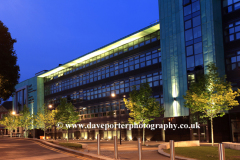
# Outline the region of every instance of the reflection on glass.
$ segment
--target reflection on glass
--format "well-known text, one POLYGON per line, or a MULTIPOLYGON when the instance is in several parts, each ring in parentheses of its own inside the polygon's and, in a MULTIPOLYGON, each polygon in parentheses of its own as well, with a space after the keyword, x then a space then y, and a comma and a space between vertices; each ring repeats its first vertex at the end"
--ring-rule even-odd
POLYGON ((201 36, 201 26, 197 26, 199 27, 195 27, 193 30, 194 34, 194 38, 202 37, 201 36))
POLYGON ((187 56, 189 56, 193 54, 193 46, 189 46, 186 48, 187 56))
POLYGON ((185 29, 188 29, 192 27, 191 24, 191 20, 189 20, 185 22, 185 29))
POLYGON ((189 6, 184 7, 184 16, 186 16, 190 14, 191 14, 191 5, 187 5, 189 6))
POLYGON ((192 13, 196 12, 196 11, 200 10, 200 2, 198 1, 194 2, 192 4, 192 13))
MULTIPOLYGON (((193 27, 195 27, 201 24, 200 16, 196 16, 198 17, 194 17, 193 20, 193 27)), ((186 23, 185 22, 185 24, 186 24, 186 23)))
POLYGON ((187 57, 187 68, 191 68, 194 67, 194 56, 189 56, 191 57, 187 57))
POLYGON ((194 54, 197 54, 202 53, 202 42, 201 42, 194 44, 194 54))
POLYGON ((195 56, 195 66, 203 65, 203 58, 202 54, 199 54, 195 56))
POLYGON ((193 38, 192 29, 188 29, 190 30, 185 31, 185 37, 186 41, 192 40, 193 38))

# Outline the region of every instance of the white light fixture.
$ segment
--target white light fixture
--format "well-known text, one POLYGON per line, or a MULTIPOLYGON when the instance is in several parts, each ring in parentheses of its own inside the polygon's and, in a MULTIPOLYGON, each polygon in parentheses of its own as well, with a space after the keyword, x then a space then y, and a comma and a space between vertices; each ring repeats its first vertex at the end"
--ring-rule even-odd
POLYGON ((111 96, 114 97, 115 97, 115 93, 112 93, 111 96))

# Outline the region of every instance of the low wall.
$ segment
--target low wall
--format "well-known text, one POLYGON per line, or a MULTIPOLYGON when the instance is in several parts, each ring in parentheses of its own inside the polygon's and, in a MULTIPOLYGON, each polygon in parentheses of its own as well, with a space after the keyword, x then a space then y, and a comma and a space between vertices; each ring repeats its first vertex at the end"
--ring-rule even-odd
POLYGON ((233 149, 236 150, 240 150, 240 143, 224 142, 223 143, 225 148, 233 149))
MULTIPOLYGON (((181 141, 179 142, 174 142, 174 146, 177 147, 183 147, 196 146, 200 146, 200 145, 199 141, 181 141)), ((169 149, 170 147, 170 146, 169 142, 165 142, 167 143, 160 144, 158 147, 158 149, 169 149)))
MULTIPOLYGON (((199 141, 181 141, 179 142, 174 142, 174 146, 177 147, 185 147, 196 146, 200 146, 200 145, 199 141)), ((169 149, 170 147, 170 143, 168 142, 161 144, 158 146, 158 153, 159 153, 167 157, 171 157, 169 156, 171 155, 163 151, 163 149, 169 149)), ((174 157, 181 160, 196 160, 194 159, 188 158, 177 156, 174 157)))

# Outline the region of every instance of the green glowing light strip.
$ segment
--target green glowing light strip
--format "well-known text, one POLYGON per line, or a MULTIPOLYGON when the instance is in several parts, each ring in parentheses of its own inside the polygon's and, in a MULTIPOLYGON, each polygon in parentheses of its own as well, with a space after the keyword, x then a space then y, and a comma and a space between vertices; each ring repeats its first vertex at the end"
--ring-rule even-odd
POLYGON ((39 77, 45 77, 53 74, 67 68, 75 65, 86 60, 106 52, 128 43, 145 36, 154 32, 160 29, 160 24, 158 23, 156 23, 143 29, 125 37, 112 43, 107 45, 103 47, 86 54, 72 61, 66 63, 60 66, 49 71, 38 76, 39 77))

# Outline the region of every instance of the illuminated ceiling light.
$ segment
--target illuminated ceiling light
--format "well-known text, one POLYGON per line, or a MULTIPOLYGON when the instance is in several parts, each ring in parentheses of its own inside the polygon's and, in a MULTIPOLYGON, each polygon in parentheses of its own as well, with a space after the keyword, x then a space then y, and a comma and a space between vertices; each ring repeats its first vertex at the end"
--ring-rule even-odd
POLYGON ((111 96, 114 97, 115 97, 115 93, 112 93, 111 96))

